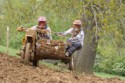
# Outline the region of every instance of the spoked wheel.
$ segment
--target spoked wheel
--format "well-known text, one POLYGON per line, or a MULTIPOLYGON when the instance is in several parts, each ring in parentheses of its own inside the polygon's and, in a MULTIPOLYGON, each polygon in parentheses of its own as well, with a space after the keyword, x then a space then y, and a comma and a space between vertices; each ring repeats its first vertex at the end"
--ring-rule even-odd
POLYGON ((25 57, 24 55, 24 62, 25 64, 29 64, 30 62, 30 45, 32 44, 28 43, 26 45, 25 55, 24 53, 25 57))
POLYGON ((69 70, 73 70, 74 68, 74 59, 72 55, 70 62, 69 63, 69 70))
POLYGON ((24 51, 22 51, 21 54, 21 59, 24 59, 24 51))
POLYGON ((24 55, 25 52, 23 50, 21 54, 21 58, 20 62, 23 63, 24 63, 24 61, 25 55, 24 57, 25 53, 24 55))

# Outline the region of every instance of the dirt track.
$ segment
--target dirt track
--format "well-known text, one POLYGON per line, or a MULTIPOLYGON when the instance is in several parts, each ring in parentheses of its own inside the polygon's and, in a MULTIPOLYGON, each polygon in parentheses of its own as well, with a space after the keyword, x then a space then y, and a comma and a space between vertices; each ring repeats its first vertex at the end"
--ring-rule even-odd
POLYGON ((82 75, 78 76, 72 72, 59 72, 59 71, 48 68, 47 67, 42 65, 39 67, 35 68, 31 66, 27 66, 21 63, 20 64, 20 60, 18 58, 5 55, 5 54, 0 53, 0 83, 125 83, 125 81, 122 81, 117 78, 107 79, 103 79, 98 77, 87 75, 82 75))

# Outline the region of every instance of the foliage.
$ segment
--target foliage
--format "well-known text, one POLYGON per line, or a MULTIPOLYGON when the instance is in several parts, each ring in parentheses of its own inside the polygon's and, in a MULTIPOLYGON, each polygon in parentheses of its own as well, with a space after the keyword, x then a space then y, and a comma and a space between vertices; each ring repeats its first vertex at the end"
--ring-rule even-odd
MULTIPOLYGON (((98 36, 100 37, 98 41, 97 56, 97 60, 96 58, 97 63, 95 65, 95 70, 97 71, 101 71, 111 73, 123 75, 125 75, 124 73, 125 71, 125 64, 124 60, 125 54, 125 43, 124 36, 125 38, 124 31, 125 27, 124 23, 125 17, 124 19, 125 8, 124 10, 125 4, 121 1, 123 0, 117 1, 119 0, 112 0, 107 3, 105 0, 103 4, 99 7, 106 8, 106 9, 102 10, 104 11, 97 14, 96 15, 98 20, 97 23, 96 28, 95 26, 97 33, 98 31, 98 36), (100 17, 101 15, 101 19, 100 17), (104 6, 106 7, 103 7, 104 6)), ((98 3, 97 1, 96 4, 98 3)), ((99 4, 101 3, 100 1, 99 4)))
POLYGON ((94 72, 94 75, 99 77, 106 78, 116 78, 114 77, 119 78, 121 78, 119 79, 125 80, 125 77, 123 76, 116 75, 110 74, 99 72, 94 72))

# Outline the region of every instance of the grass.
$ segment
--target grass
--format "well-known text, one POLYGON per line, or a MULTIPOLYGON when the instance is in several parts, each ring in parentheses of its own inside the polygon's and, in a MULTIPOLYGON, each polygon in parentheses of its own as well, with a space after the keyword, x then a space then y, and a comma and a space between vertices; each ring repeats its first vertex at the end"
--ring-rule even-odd
POLYGON ((116 75, 104 73, 102 72, 94 72, 94 75, 102 78, 110 78, 117 77, 123 80, 125 80, 125 77, 123 76, 116 75))
POLYGON ((7 48, 3 46, 0 46, 0 52, 5 53, 6 53, 12 56, 16 56, 16 53, 19 51, 11 48, 9 48, 7 53, 7 48))
MULTIPOLYGON (((94 72, 94 75, 102 78, 109 78, 118 77, 123 80, 125 80, 125 77, 123 76, 114 75, 101 72, 94 72)), ((49 67, 50 68, 57 70, 58 71, 65 72, 69 71, 65 68, 67 67, 59 67, 61 66, 54 65, 50 63, 46 63, 45 61, 41 61, 40 63, 49 67)), ((8 50, 8 54, 12 56, 16 56, 16 53, 19 51, 12 48, 9 48, 8 50)), ((3 46, 0 46, 0 52, 5 53, 7 53, 7 48, 3 46)), ((59 63, 59 65, 63 65, 61 64, 59 63)))

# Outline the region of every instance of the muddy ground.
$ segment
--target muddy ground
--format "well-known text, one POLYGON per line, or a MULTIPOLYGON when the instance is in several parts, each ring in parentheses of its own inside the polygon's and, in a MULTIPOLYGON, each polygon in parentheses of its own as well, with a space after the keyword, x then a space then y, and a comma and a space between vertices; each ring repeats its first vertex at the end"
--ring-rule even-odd
POLYGON ((0 83, 125 83, 125 81, 121 80, 118 78, 113 78, 109 79, 105 78, 101 78, 91 75, 78 75, 72 72, 63 72, 59 71, 49 68, 48 67, 44 65, 39 65, 41 66, 36 68, 34 67, 25 65, 21 63, 19 58, 14 57, 10 56, 8 56, 5 54, 0 53, 0 83))

